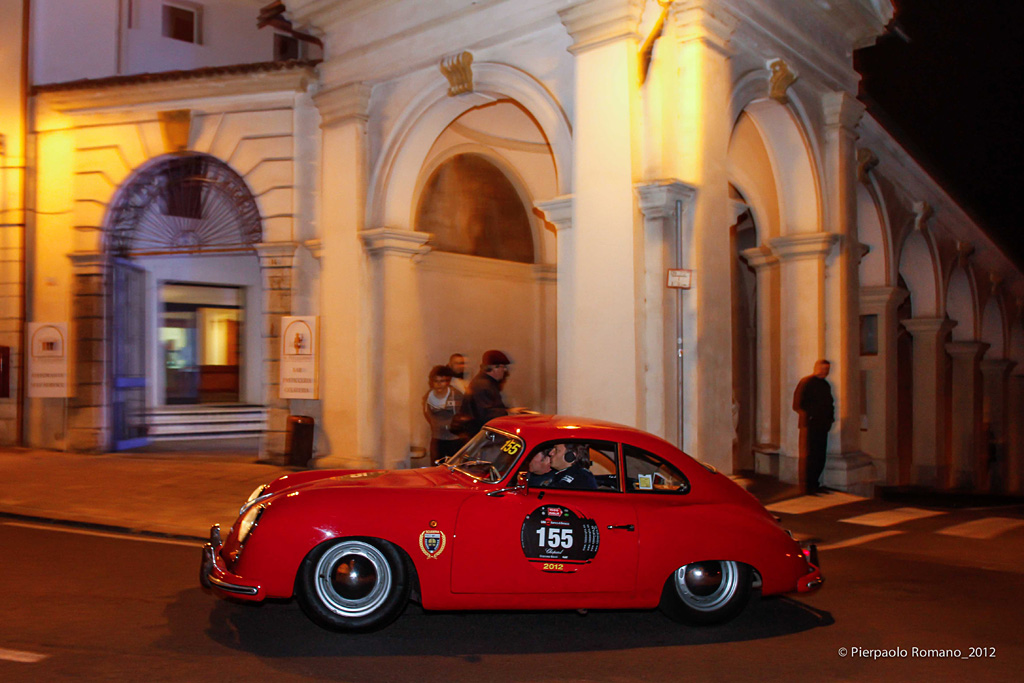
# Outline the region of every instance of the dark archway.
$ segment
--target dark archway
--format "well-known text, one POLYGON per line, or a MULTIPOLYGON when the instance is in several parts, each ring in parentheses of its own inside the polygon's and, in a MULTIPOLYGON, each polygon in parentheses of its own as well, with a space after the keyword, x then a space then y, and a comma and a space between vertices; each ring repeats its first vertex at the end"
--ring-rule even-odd
POLYGON ((530 218, 521 198, 514 185, 498 166, 479 154, 457 154, 440 165, 427 180, 416 213, 416 230, 433 233, 432 247, 437 250, 526 263, 535 263, 535 250, 530 218))

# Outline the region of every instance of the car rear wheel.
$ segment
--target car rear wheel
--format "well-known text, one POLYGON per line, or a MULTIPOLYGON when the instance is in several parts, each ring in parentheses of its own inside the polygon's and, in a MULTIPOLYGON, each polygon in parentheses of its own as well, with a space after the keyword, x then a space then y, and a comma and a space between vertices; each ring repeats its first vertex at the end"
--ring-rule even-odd
POLYGON ((733 561, 705 561, 686 565, 676 570, 669 578, 664 587, 660 607, 667 615, 679 622, 690 624, 708 624, 726 622, 740 613, 748 600, 751 588, 751 571, 749 566, 733 561))
POLYGON ((297 584, 297 599, 303 610, 311 620, 326 628, 342 631, 369 631, 383 628, 400 615, 408 601, 410 590, 409 572, 401 552, 391 544, 377 539, 348 538, 332 540, 319 545, 307 555, 300 568, 297 584))

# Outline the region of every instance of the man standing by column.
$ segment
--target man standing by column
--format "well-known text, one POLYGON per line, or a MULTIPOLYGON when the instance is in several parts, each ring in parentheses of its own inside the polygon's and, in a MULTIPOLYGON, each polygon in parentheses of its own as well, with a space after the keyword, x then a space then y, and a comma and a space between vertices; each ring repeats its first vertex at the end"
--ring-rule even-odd
POLYGON ((805 493, 815 494, 821 491, 820 479, 825 466, 827 441, 828 434, 834 421, 834 402, 830 383, 826 379, 830 370, 829 360, 821 359, 815 363, 813 374, 802 379, 794 392, 793 409, 799 413, 801 457, 805 464, 805 493))

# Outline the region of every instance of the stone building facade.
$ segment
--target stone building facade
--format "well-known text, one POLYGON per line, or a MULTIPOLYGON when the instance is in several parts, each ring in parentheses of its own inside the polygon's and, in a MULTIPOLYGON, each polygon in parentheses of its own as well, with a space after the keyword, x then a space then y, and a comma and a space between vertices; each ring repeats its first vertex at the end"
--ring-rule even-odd
MULTIPOLYGON (((169 397, 159 338, 160 310, 169 311, 165 283, 239 290, 239 401, 267 407, 263 455, 281 452, 289 413, 316 417, 318 466, 406 466, 417 461, 427 437, 419 405, 429 367, 460 351, 474 361, 487 348, 504 348, 514 360, 508 400, 540 410, 607 419, 652 431, 727 473, 751 468, 796 482, 800 466, 793 390, 819 357, 830 358, 838 418, 830 437, 825 484, 854 492, 885 484, 1021 490, 1022 466, 1019 419, 1024 381, 1023 273, 861 105, 851 52, 878 39, 894 14, 890 0, 675 0, 443 0, 288 0, 282 19, 317 50, 313 59, 286 62, 255 58, 184 65, 169 53, 167 73, 142 75, 126 49, 115 69, 96 66, 55 83, 34 80, 25 109, 25 245, 13 262, 26 271, 25 286, 4 291, 4 320, 72 322, 75 390, 71 399, 3 398, 8 443, 19 430, 30 445, 89 450, 110 449, 119 428, 115 362, 129 352, 111 332, 117 309, 109 284, 120 267, 142 273, 144 409, 159 408, 169 397), (306 402, 278 398, 280 316, 320 316, 320 398, 306 402), (165 208, 147 220, 132 218, 155 198, 139 188, 195 184, 197 177, 226 196, 222 231, 207 230, 211 217, 171 207, 191 194, 161 189, 165 208), (666 287, 669 269, 691 270, 690 288, 666 287), (182 163, 203 169, 175 185, 182 163)), ((263 2, 206 3, 209 18, 220 4, 257 15, 263 2)), ((9 333, 15 364, 21 368, 21 338, 9 333)), ((35 51, 60 36, 37 34, 35 51)), ((125 42, 133 30, 112 14, 125 42)))

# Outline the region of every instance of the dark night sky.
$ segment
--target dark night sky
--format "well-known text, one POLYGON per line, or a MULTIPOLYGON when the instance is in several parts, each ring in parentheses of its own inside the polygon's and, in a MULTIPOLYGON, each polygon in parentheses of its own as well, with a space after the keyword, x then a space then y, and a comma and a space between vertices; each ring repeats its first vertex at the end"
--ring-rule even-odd
POLYGON ((1024 229, 1021 206, 1016 199, 1024 181, 1021 162, 1024 133, 1021 129, 1024 80, 1024 0, 895 0, 897 22, 910 39, 908 44, 891 32, 872 47, 857 51, 854 62, 862 75, 861 96, 871 113, 1006 251, 1024 270, 1024 229))

